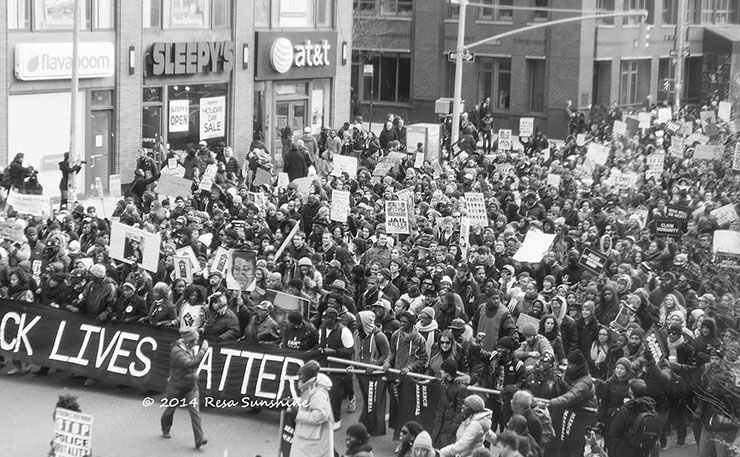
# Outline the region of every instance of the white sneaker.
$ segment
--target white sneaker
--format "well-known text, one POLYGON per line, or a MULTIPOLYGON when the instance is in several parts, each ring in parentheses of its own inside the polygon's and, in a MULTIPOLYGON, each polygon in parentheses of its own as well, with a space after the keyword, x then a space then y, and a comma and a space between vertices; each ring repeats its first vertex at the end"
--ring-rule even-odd
POLYGON ((339 421, 335 422, 333 426, 333 430, 335 431, 339 431, 337 430, 341 429, 342 424, 340 419, 339 421))

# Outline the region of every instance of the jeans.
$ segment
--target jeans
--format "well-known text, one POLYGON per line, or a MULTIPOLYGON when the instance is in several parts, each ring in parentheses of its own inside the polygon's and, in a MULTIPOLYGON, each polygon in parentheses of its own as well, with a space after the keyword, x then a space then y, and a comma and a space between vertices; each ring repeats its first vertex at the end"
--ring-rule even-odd
POLYGON ((729 456, 728 446, 732 444, 737 436, 738 430, 736 429, 725 431, 710 431, 705 425, 702 429, 698 452, 698 457, 725 457, 729 456))
POLYGON ((173 422, 173 417, 176 409, 183 407, 187 407, 190 416, 195 442, 196 445, 204 440, 204 436, 199 413, 199 390, 197 385, 193 388, 189 390, 185 389, 178 389, 168 385, 165 396, 168 406, 163 413, 161 417, 161 428, 163 433, 169 433, 173 422))
POLYGON ((682 404, 680 405, 672 405, 669 411, 668 422, 661 434, 660 441, 661 445, 665 445, 667 442, 667 434, 672 426, 677 432, 677 445, 685 444, 687 434, 686 413, 686 407, 682 404))

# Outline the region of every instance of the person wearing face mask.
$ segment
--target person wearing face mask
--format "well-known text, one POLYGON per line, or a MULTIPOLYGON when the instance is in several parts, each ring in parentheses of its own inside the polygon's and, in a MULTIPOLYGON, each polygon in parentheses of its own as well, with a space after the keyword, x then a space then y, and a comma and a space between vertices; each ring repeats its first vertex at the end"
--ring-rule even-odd
POLYGON ((217 293, 209 297, 210 305, 206 312, 206 317, 204 325, 201 331, 203 338, 214 343, 224 343, 235 342, 239 336, 239 322, 237 317, 232 310, 228 309, 228 298, 225 294, 217 293))
POLYGON ((320 368, 318 362, 310 360, 298 370, 298 384, 299 398, 295 399, 296 406, 290 407, 289 412, 296 412, 296 424, 291 449, 291 457, 334 457, 334 424, 329 394, 332 384, 329 377, 319 372, 320 368))

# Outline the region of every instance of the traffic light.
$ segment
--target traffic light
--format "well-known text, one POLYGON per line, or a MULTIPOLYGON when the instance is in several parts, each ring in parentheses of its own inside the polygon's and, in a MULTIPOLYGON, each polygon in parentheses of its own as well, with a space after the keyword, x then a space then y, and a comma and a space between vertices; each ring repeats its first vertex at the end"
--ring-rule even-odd
POLYGON ((644 49, 649 47, 650 35, 653 26, 648 24, 644 21, 640 22, 639 31, 638 43, 637 48, 644 49))

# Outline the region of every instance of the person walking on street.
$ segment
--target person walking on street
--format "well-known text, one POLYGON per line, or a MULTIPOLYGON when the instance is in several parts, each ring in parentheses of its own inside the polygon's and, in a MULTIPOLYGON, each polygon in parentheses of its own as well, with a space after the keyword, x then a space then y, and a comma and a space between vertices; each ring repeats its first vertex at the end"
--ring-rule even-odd
POLYGON ((207 340, 203 341, 198 352, 194 352, 194 348, 199 338, 199 334, 195 329, 184 327, 179 330, 181 337, 172 346, 170 356, 170 370, 165 397, 168 405, 161 417, 161 423, 162 437, 167 439, 171 438, 170 431, 175 410, 184 403, 189 411, 195 442, 195 448, 199 449, 206 444, 207 440, 204 436, 199 413, 199 391, 196 371, 209 346, 207 340))

